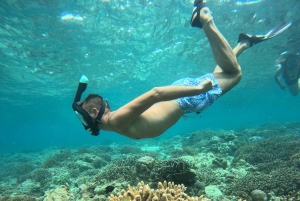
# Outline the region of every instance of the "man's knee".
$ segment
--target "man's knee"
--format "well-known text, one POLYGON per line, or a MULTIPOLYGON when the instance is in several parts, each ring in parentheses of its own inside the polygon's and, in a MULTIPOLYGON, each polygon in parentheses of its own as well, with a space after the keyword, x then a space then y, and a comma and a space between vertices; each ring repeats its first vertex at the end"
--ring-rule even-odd
POLYGON ((242 78, 242 71, 240 70, 237 74, 237 79, 240 81, 242 78))

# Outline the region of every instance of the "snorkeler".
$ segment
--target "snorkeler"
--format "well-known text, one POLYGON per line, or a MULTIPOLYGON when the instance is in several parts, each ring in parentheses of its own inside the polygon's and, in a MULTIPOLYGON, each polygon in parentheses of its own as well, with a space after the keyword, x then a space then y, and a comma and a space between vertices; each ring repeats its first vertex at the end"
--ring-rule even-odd
POLYGON ((279 59, 277 61, 278 65, 277 63, 278 68, 275 74, 274 79, 281 89, 285 90, 287 88, 282 83, 279 78, 281 76, 284 80, 290 92, 293 96, 297 96, 299 94, 300 88, 300 54, 292 52, 286 51, 281 54, 279 59))
POLYGON ((284 30, 289 26, 283 26, 278 30, 277 28, 263 36, 253 36, 246 34, 240 34, 237 45, 233 50, 226 40, 216 27, 208 7, 205 0, 196 0, 194 3, 194 8, 190 22, 191 26, 201 28, 204 32, 210 44, 217 65, 212 73, 209 73, 197 78, 184 78, 176 81, 170 86, 160 87, 156 87, 133 100, 115 111, 111 111, 107 101, 97 94, 91 94, 84 100, 80 101, 82 93, 86 89, 88 79, 84 76, 81 78, 73 104, 73 109, 81 121, 87 131, 90 131, 92 135, 98 135, 100 130, 113 131, 133 139, 150 138, 155 137, 160 135, 177 122, 184 114, 193 112, 200 113, 211 105, 221 96, 225 94, 238 84, 242 77, 242 73, 236 57, 253 45, 271 38, 284 30))

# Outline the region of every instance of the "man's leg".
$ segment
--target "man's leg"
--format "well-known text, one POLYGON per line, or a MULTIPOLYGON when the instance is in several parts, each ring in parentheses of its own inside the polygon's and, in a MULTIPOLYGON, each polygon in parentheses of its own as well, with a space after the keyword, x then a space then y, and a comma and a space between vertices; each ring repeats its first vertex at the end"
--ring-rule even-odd
POLYGON ((232 50, 230 46, 226 40, 216 27, 211 16, 210 11, 207 7, 203 7, 200 12, 200 21, 202 25, 202 29, 203 29, 207 37, 211 47, 217 66, 213 74, 214 75, 223 91, 222 95, 227 92, 237 84, 241 79, 242 73, 236 57, 251 45, 246 41, 242 41, 232 50))

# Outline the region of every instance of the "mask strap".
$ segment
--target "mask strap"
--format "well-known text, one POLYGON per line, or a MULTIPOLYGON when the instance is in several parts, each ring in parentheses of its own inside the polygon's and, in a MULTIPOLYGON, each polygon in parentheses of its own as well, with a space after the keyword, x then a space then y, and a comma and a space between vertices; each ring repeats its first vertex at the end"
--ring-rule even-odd
POLYGON ((96 119, 96 122, 100 122, 103 115, 105 111, 106 107, 106 103, 104 102, 106 102, 102 97, 102 104, 100 110, 96 119))

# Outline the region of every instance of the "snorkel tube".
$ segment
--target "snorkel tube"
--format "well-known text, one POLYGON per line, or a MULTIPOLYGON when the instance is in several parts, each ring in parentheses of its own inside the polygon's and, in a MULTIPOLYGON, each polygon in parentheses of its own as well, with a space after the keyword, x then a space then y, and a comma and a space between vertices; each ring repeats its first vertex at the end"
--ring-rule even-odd
POLYGON ((82 75, 79 82, 76 94, 74 99, 73 104, 79 102, 81 98, 82 94, 86 89, 87 88, 88 78, 84 75, 82 75))

